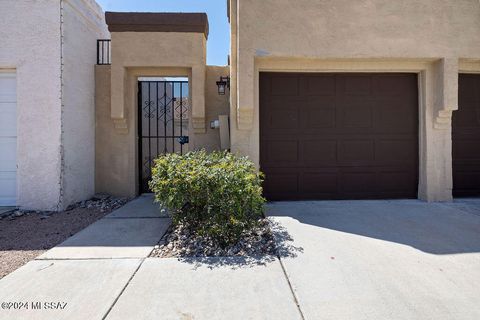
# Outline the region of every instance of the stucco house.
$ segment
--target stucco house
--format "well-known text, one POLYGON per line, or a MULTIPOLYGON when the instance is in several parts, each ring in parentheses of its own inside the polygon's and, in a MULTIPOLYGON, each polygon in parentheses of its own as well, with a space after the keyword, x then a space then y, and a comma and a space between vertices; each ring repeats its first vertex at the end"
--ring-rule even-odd
POLYGON ((94 194, 95 140, 94 69, 97 39, 109 36, 101 9, 94 0, 1 0, 0 5, 1 18, 0 23, 0 206, 10 205, 45 210, 62 210, 71 203, 89 198, 94 194))
MULTIPOLYGON (((256 0, 228 0, 228 13, 231 30, 229 66, 206 66, 206 45, 209 33, 208 17, 200 13, 106 13, 109 37, 99 25, 97 39, 108 39, 90 47, 98 52, 94 75, 95 101, 95 135, 89 130, 79 147, 68 148, 68 118, 66 90, 58 107, 58 145, 57 162, 47 161, 58 184, 57 189, 67 202, 69 192, 81 184, 89 192, 75 193, 79 197, 95 191, 124 196, 134 196, 148 191, 147 183, 153 158, 164 152, 181 152, 203 148, 208 150, 225 149, 248 157, 266 174, 265 195, 270 200, 337 199, 370 199, 417 198, 428 201, 451 201, 454 196, 480 196, 480 4, 478 0, 372 1, 256 0), (88 153, 88 161, 81 155, 88 153)), ((75 115, 77 124, 82 123, 88 128, 94 123, 92 118, 83 119, 75 115)), ((27 157, 17 152, 18 160, 38 163, 40 153, 32 153, 33 160, 19 160, 27 157)), ((38 177, 18 174, 19 185, 38 177)), ((46 190, 41 190, 36 203, 43 206, 46 190)), ((15 68, 15 63, 5 64, 1 48, 0 64, 15 68)), ((32 205, 19 195, 19 205, 32 205)), ((93 55, 85 69, 93 70, 93 55)), ((88 104, 86 113, 92 117, 92 104, 88 104)))

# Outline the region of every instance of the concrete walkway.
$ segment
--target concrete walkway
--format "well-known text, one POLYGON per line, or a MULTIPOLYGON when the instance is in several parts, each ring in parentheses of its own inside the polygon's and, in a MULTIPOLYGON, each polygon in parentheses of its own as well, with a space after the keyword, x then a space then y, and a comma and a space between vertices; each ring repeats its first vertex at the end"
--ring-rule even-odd
POLYGON ((337 319, 480 319, 480 200, 460 201, 449 204, 429 204, 418 201, 403 201, 289 202, 268 204, 267 212, 277 224, 276 229, 280 256, 246 260, 234 258, 183 259, 160 259, 147 257, 170 223, 152 203, 152 197, 144 196, 131 202, 0 281, 0 304, 0 319, 337 319), (27 303, 28 309, 21 305, 8 305, 9 302, 27 303))

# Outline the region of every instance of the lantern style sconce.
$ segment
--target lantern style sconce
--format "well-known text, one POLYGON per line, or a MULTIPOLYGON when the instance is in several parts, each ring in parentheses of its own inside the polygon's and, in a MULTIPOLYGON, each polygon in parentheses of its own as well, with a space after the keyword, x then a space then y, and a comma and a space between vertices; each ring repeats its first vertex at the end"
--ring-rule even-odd
POLYGON ((216 83, 218 87, 218 94, 221 95, 225 95, 227 87, 229 90, 230 88, 230 77, 228 76, 225 77, 221 76, 219 81, 216 82, 216 83))

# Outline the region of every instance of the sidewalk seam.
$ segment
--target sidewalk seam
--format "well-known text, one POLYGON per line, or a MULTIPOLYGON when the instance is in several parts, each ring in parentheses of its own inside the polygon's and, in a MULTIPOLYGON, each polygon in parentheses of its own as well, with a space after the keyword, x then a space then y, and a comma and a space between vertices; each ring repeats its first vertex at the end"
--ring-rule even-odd
POLYGON ((280 256, 277 255, 277 257, 281 266, 283 272, 286 280, 290 289, 292 295, 295 303, 300 314, 301 318, 301 319, 305 320, 305 317, 301 309, 299 301, 296 295, 294 290, 287 273, 286 270, 286 269, 280 256))
POLYGON ((135 270, 125 285, 122 289, 119 294, 113 302, 105 314, 102 318, 102 320, 105 320, 113 308, 116 304, 119 299, 123 294, 126 289, 136 274, 144 262, 146 258, 142 259, 139 265, 135 270))

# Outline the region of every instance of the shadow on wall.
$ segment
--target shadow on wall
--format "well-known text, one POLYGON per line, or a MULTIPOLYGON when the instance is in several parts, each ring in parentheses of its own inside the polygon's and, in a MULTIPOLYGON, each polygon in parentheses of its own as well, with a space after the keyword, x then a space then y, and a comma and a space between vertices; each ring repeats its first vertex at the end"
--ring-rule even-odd
MULTIPOLYGON (((452 203, 427 203, 416 200, 384 201, 317 201, 295 202, 273 202, 268 205, 267 215, 277 217, 292 217, 293 221, 281 219, 294 236, 300 231, 305 241, 312 238, 319 242, 325 235, 323 228, 406 245, 431 254, 454 254, 480 252, 480 199, 467 201, 456 201, 452 203), (301 224, 317 227, 312 229, 301 224)), ((296 241, 295 245, 301 245, 301 241, 296 241)))

